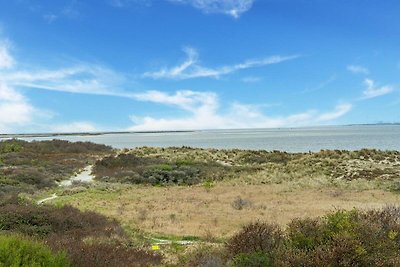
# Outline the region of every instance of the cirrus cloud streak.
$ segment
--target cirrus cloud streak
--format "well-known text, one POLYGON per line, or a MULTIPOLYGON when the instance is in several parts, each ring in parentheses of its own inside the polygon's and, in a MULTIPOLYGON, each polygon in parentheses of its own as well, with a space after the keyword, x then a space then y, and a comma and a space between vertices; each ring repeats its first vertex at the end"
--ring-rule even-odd
POLYGON ((237 71, 252 68, 281 63, 301 57, 298 55, 284 56, 276 55, 264 58, 258 59, 247 60, 241 63, 213 68, 201 66, 199 63, 199 56, 196 50, 190 47, 185 47, 184 51, 187 56, 186 60, 177 66, 167 68, 163 68, 157 71, 149 72, 145 72, 141 77, 156 79, 170 79, 181 80, 197 78, 203 78, 207 77, 214 78, 219 78, 222 76, 230 74, 237 71))

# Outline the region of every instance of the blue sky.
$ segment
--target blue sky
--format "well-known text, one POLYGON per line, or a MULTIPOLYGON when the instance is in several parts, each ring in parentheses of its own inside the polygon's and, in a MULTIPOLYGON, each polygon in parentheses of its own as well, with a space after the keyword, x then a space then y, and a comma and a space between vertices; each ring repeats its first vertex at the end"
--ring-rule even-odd
POLYGON ((400 121, 400 2, 396 0, 128 0, 0 0, 0 133, 160 130, 290 127, 400 121))

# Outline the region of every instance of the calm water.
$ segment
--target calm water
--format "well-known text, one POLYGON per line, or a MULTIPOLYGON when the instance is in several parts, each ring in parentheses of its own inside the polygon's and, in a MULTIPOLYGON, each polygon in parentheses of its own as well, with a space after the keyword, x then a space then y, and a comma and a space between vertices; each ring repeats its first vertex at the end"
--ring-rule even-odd
POLYGON ((354 150, 364 148, 372 148, 386 150, 400 150, 400 125, 371 125, 361 126, 337 126, 306 128, 280 129, 257 129, 202 131, 183 133, 140 133, 118 134, 108 134, 96 136, 70 136, 23 138, 26 140, 47 140, 57 138, 72 141, 90 141, 102 144, 110 145, 116 148, 131 148, 143 146, 155 146, 159 147, 178 146, 186 146, 206 148, 226 148, 278 150, 293 152, 297 152, 318 151, 322 149, 339 149, 354 150))

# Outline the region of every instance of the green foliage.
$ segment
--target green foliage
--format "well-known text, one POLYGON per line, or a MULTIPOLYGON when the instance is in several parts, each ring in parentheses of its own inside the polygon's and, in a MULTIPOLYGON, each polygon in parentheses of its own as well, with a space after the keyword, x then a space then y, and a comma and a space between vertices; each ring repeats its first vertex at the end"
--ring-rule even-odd
POLYGON ((300 250, 309 251, 314 250, 316 246, 323 242, 322 239, 322 234, 320 230, 320 221, 315 219, 295 219, 290 222, 286 230, 287 236, 290 241, 290 245, 295 248, 300 250))
POLYGON ((262 252, 256 252, 252 253, 244 253, 236 255, 232 260, 232 266, 237 267, 271 267, 273 266, 270 259, 267 254, 266 254, 262 252))
POLYGON ((166 185, 174 184, 183 185, 191 185, 200 183, 202 181, 212 181, 221 177, 227 168, 216 163, 198 162, 194 162, 190 160, 183 160, 171 161, 165 158, 155 157, 140 156, 133 154, 121 154, 116 157, 107 157, 97 162, 93 170, 97 179, 108 182, 119 182, 137 184, 166 185))
MULTIPOLYGON (((38 206, 22 201, 16 197, 14 197, 0 203, 0 230, 5 233, 22 234, 43 240, 46 244, 55 251, 64 251, 68 259, 72 266, 99 267, 140 266, 147 266, 160 264, 162 259, 161 255, 152 252, 139 247, 135 247, 119 223, 94 212, 83 212, 69 206, 64 206, 60 208, 49 206, 38 206)), ((30 265, 20 265, 23 266, 65 266, 63 265, 37 265, 34 264, 30 265)), ((7 262, 6 266, 15 266, 7 262)), ((0 238, 0 248, 2 241, 0 238)))
POLYGON ((177 266, 191 267, 196 266, 207 266, 218 267, 227 266, 228 257, 227 258, 223 249, 210 245, 206 245, 202 244, 193 250, 191 250, 187 253, 180 256, 179 262, 177 266))
POLYGON ((70 266, 70 265, 66 257, 65 253, 53 253, 49 248, 44 245, 40 243, 25 239, 20 236, 8 236, 0 235, 0 266, 8 266, 12 267, 23 266, 41 267, 39 266, 48 267, 59 267, 70 266))
POLYGON ((247 225, 227 242, 226 249, 229 253, 235 266, 370 266, 400 266, 400 239, 399 235, 400 229, 400 208, 389 206, 381 210, 363 211, 354 209, 350 211, 339 210, 317 219, 299 219, 293 220, 283 233, 277 226, 258 222, 247 225), (259 263, 265 258, 265 262, 259 263))
POLYGON ((155 171, 163 171, 168 172, 173 170, 173 166, 172 166, 168 164, 159 164, 161 165, 157 165, 153 167, 155 171))
POLYGON ((277 225, 269 224, 257 221, 244 226, 241 231, 232 237, 227 243, 227 248, 228 252, 232 255, 237 255, 243 253, 248 254, 261 252, 262 253, 268 254, 275 250, 283 245, 284 236, 282 231, 277 225))
POLYGON ((331 239, 338 235, 342 234, 350 235, 355 234, 357 223, 355 220, 358 213, 356 209, 351 210, 353 211, 340 210, 334 213, 327 214, 323 219, 324 223, 323 227, 324 229, 324 234, 327 239, 331 239))
POLYGON ((7 153, 15 152, 19 152, 22 150, 22 146, 19 141, 12 139, 14 140, 11 140, 0 142, 0 154, 7 153))
POLYGON ((176 161, 176 165, 180 166, 185 165, 185 166, 189 166, 194 164, 193 160, 185 159, 181 159, 176 161))
POLYGON ((213 188, 214 186, 215 188, 215 182, 214 182, 210 180, 207 180, 203 182, 203 187, 207 190, 209 190, 213 188))

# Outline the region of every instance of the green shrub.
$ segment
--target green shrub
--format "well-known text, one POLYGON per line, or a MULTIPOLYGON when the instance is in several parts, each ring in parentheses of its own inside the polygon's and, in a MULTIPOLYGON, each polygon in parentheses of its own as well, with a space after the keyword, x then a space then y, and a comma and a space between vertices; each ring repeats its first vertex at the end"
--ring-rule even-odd
POLYGON ((59 267, 70 266, 67 260, 65 253, 54 253, 47 247, 43 244, 25 239, 19 236, 8 236, 0 235, 0 266, 8 266, 12 267, 16 266, 59 267))
POLYGON ((193 267, 193 266, 212 267, 219 267, 228 266, 227 263, 228 259, 223 249, 210 245, 205 245, 203 244, 185 254, 180 257, 178 266, 193 267))
POLYGON ((236 256, 232 259, 232 265, 235 267, 271 267, 273 266, 270 259, 267 254, 266 254, 262 252, 254 252, 256 253, 251 253, 249 254, 243 253, 236 256))
MULTIPOLYGON (((144 249, 140 247, 135 247, 119 223, 95 212, 83 212, 70 206, 64 206, 60 208, 52 206, 39 206, 23 202, 15 196, 0 200, 0 228, 3 232, 23 234, 29 236, 41 239, 51 248, 55 251, 64 251, 66 254, 72 266, 98 267, 143 266, 156 265, 161 263, 162 255, 144 249)), ((23 266, 65 266, 63 265, 36 265, 20 265, 23 266)), ((5 264, 4 266, 21 266, 5 264)))
POLYGON ((389 206, 380 210, 362 211, 354 209, 350 211, 339 210, 317 219, 294 219, 283 232, 276 226, 258 222, 247 225, 227 242, 226 249, 236 266, 360 266, 400 266, 400 207, 389 206), (263 255, 271 261, 258 263, 265 259, 261 256, 263 255))
POLYGON ((235 235, 228 241, 227 246, 228 251, 232 255, 237 255, 243 253, 251 254, 252 253, 263 253, 268 254, 272 252, 282 245, 284 240, 283 233, 280 228, 276 225, 259 222, 254 222, 256 223, 251 223, 243 227, 241 231, 235 235))
POLYGON ((316 219, 293 219, 288 225, 286 232, 287 239, 290 240, 290 245, 295 248, 300 250, 307 251, 314 250, 316 246, 322 243, 322 234, 320 230, 320 221, 316 219))
POLYGON ((118 223, 94 212, 82 212, 75 208, 67 205, 60 208, 49 206, 38 206, 27 203, 19 203, 18 198, 11 198, 0 204, 0 230, 14 232, 30 236, 45 237, 51 234, 63 234, 80 238, 88 236, 112 236, 110 235, 125 236, 122 228, 118 223))
POLYGON ((134 266, 145 266, 160 265, 163 257, 159 253, 126 245, 117 241, 105 243, 98 240, 95 242, 90 243, 81 241, 74 238, 70 238, 67 236, 59 236, 55 235, 45 241, 53 248, 56 250, 62 250, 66 252, 70 261, 73 266, 81 267, 111 267, 134 266))
POLYGON ((14 140, 9 140, 1 142, 0 143, 0 154, 5 153, 16 152, 20 152, 22 149, 22 147, 19 141, 12 139, 14 140))

